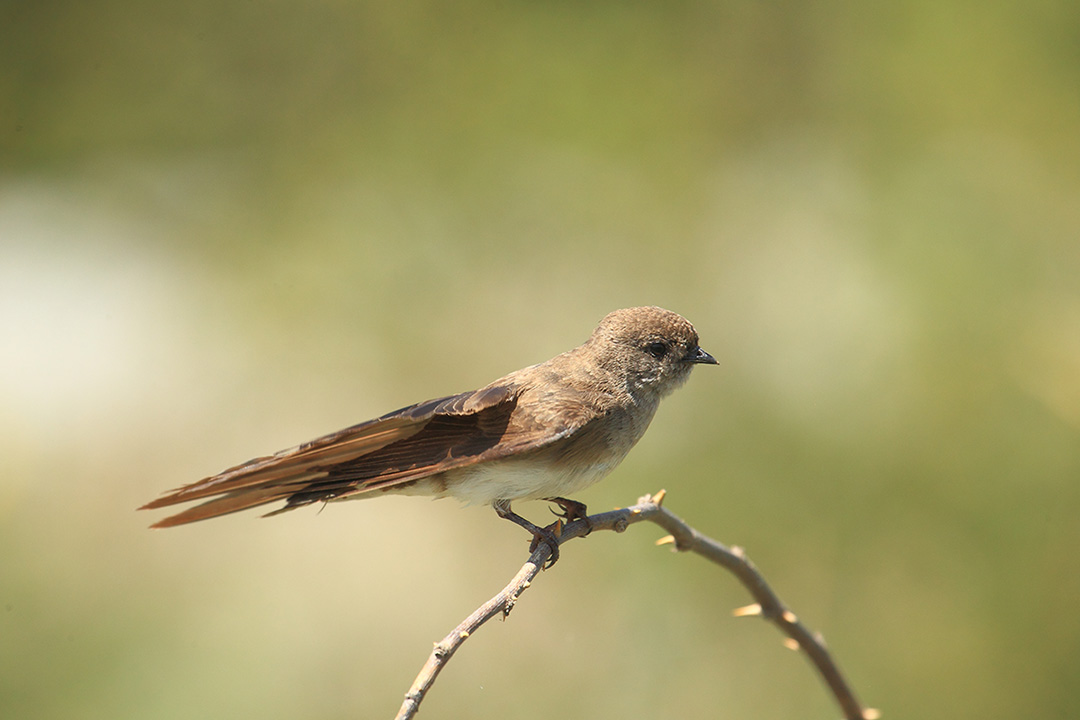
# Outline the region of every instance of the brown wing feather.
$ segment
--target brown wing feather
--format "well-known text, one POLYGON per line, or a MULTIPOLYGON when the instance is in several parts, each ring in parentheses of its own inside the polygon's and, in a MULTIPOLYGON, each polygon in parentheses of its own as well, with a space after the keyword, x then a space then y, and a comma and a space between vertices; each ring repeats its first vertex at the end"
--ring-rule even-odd
POLYGON ((559 436, 552 429, 509 427, 519 390, 509 386, 493 386, 479 390, 420 403, 266 457, 257 458, 171 492, 140 509, 153 509, 204 498, 214 498, 157 523, 152 527, 167 527, 222 515, 284 499, 289 500, 284 510, 304 504, 398 485, 439 472, 517 450, 526 445, 559 436))
POLYGON ((343 499, 356 494, 388 489, 449 470, 539 449, 578 431, 598 416, 597 412, 577 394, 564 392, 557 401, 547 396, 537 407, 537 397, 533 394, 529 411, 518 411, 519 393, 502 394, 502 388, 493 388, 501 393, 493 394, 492 389, 481 391, 471 396, 455 396, 440 404, 440 409, 419 432, 360 457, 325 469, 325 476, 307 482, 303 488, 289 496, 287 505, 275 514, 312 502, 343 499))

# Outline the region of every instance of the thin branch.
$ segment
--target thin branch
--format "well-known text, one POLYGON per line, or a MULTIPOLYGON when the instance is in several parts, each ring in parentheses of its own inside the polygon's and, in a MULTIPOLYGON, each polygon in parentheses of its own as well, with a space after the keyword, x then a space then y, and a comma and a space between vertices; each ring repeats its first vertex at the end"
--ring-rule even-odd
MULTIPOLYGON (((736 610, 735 616, 759 615, 776 625, 788 639, 787 646, 804 650, 840 706, 847 720, 875 720, 881 715, 878 711, 861 705, 826 648, 821 636, 808 630, 782 602, 739 547, 730 548, 700 533, 661 505, 665 493, 662 489, 657 495, 646 495, 631 507, 589 516, 587 520, 576 520, 564 526, 558 539, 559 545, 597 530, 623 531, 632 524, 648 520, 671 533, 656 544, 674 544, 676 550, 694 552, 731 571, 753 596, 755 603, 736 610)), ((395 720, 407 720, 415 716, 421 703, 440 672, 463 642, 482 625, 496 615, 508 616, 520 596, 530 585, 550 556, 550 547, 540 542, 526 563, 505 588, 474 612, 438 643, 407 693, 395 720)))

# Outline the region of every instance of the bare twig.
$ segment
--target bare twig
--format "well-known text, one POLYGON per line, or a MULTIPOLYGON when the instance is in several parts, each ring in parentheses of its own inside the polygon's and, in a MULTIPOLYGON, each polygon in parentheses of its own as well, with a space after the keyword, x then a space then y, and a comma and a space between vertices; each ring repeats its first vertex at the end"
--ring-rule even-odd
MULTIPOLYGON (((585 520, 576 520, 564 526, 558 538, 559 545, 595 530, 623 531, 632 524, 643 521, 653 522, 671 533, 656 544, 673 544, 676 550, 694 552, 730 570, 752 595, 756 603, 735 610, 735 616, 759 615, 775 624, 788 639, 786 644, 795 649, 803 649, 839 704, 847 720, 876 720, 880 715, 879 711, 861 706, 826 648, 820 636, 810 632, 782 602, 739 547, 730 548, 702 534, 661 506, 665 493, 663 489, 655 495, 645 495, 633 506, 609 512, 592 515, 585 520)), ((465 640, 483 624, 498 614, 509 615, 519 597, 528 587, 550 556, 550 547, 540 542, 525 564, 505 588, 474 612, 438 643, 407 693, 395 720, 406 720, 415 716, 421 703, 441 670, 465 640)))

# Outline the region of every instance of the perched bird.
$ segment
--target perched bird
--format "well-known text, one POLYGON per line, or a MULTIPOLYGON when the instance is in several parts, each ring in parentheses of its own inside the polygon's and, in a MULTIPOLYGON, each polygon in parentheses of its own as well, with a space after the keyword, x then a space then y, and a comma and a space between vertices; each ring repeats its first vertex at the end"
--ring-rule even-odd
POLYGON ((257 458, 168 493, 139 509, 155 509, 195 500, 205 501, 153 524, 155 528, 170 527, 284 500, 284 506, 267 514, 274 515, 311 503, 366 498, 386 493, 451 497, 465 502, 491 504, 499 516, 517 523, 551 547, 551 563, 559 557, 553 527, 540 528, 511 510, 513 500, 544 499, 560 505, 567 520, 586 517, 585 505, 566 498, 608 475, 646 431, 662 398, 684 383, 695 364, 716 364, 715 358, 700 348, 695 328, 680 315, 657 307, 636 307, 608 313, 585 343, 542 363, 518 370, 480 389, 416 404, 268 456, 257 458))

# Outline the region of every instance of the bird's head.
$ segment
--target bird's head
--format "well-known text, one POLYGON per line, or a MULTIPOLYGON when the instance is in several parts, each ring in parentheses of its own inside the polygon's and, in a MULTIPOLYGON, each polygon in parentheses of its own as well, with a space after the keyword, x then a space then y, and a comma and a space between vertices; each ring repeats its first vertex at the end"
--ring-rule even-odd
POLYGON ((585 346, 595 357, 597 364, 605 370, 625 376, 629 391, 637 396, 664 397, 684 383, 693 367, 698 364, 717 364, 716 359, 699 346, 697 333, 692 324, 676 313, 657 307, 637 307, 612 311, 602 320, 585 346))

